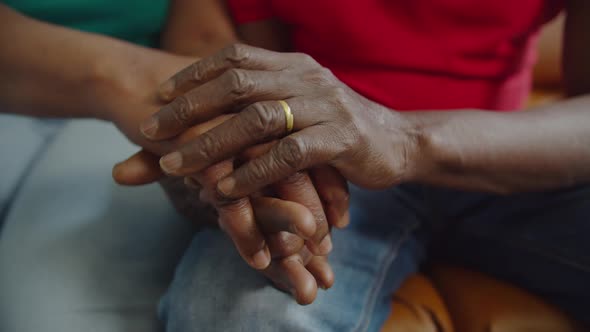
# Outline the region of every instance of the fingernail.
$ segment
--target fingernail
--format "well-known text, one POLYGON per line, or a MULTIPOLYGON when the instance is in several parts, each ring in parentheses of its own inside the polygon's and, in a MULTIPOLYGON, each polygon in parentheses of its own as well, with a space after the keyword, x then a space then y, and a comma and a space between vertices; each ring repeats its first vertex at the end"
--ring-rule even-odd
POLYGON ((319 246, 319 250, 321 254, 322 255, 326 255, 330 253, 332 251, 333 247, 331 236, 328 234, 322 241, 319 246))
POLYGON ((168 173, 168 174, 172 173, 177 170, 182 166, 182 156, 180 152, 174 152, 167 155, 166 155, 160 159, 160 165, 164 172, 168 173))
POLYGON ((158 129, 158 122, 156 118, 152 117, 150 117, 150 118, 143 121, 142 121, 140 125, 140 129, 144 136, 145 136, 149 138, 154 137, 158 129))
POLYGON ((324 290, 327 290, 328 289, 323 283, 319 282, 317 282, 318 287, 324 290))
POLYGON ((228 196, 233 192, 235 185, 236 180, 232 177, 227 177, 219 182, 217 186, 217 190, 224 196, 228 196))
POLYGON ((159 90, 159 94, 162 99, 166 100, 170 100, 175 88, 175 84, 173 80, 168 80, 160 85, 159 90))
POLYGON ((350 214, 348 209, 346 209, 346 210, 342 217, 343 222, 342 223, 342 229, 350 224, 350 214))
POLYGON ((270 256, 264 248, 256 253, 252 256, 252 262, 255 268, 258 269, 265 269, 270 263, 270 256))
POLYGON ((120 165, 123 163, 119 163, 115 165, 112 170, 112 177, 115 181, 115 182, 119 183, 119 179, 118 179, 121 174, 122 170, 122 166, 120 165))

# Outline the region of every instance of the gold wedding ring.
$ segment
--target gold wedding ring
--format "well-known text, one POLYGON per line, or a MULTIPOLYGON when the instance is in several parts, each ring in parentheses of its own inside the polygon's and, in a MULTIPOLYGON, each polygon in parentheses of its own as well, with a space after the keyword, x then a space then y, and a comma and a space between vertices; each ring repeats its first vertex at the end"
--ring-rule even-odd
POLYGON ((285 113, 286 121, 286 129, 289 134, 293 129, 294 120, 292 112, 290 107, 287 103, 287 102, 283 100, 278 100, 281 105, 285 113))

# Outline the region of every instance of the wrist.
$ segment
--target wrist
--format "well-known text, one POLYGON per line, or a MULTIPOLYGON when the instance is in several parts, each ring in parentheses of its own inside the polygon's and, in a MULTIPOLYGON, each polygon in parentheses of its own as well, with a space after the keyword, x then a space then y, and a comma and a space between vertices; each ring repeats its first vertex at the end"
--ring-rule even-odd
POLYGON ((98 60, 89 75, 89 82, 97 94, 95 98, 102 101, 103 105, 96 110, 93 116, 102 120, 113 121, 118 118, 117 112, 121 110, 121 105, 131 100, 153 101, 156 97, 157 86, 179 70, 195 61, 194 59, 170 54, 157 50, 149 49, 132 45, 124 45, 128 47, 111 55, 98 60))
POLYGON ((140 70, 145 59, 152 56, 152 50, 142 48, 129 44, 122 43, 111 48, 107 54, 97 54, 91 61, 79 85, 83 90, 81 94, 85 96, 85 102, 89 105, 88 110, 90 117, 108 121, 113 121, 116 117, 115 112, 121 108, 116 107, 127 100, 136 100, 139 95, 146 93, 148 84, 153 91, 157 83, 148 78, 148 70, 140 70))
POLYGON ((436 172, 437 160, 433 135, 426 121, 415 112, 401 112, 396 114, 399 118, 395 121, 402 124, 399 128, 402 135, 401 142, 404 165, 399 180, 400 183, 414 182, 422 182, 436 172))

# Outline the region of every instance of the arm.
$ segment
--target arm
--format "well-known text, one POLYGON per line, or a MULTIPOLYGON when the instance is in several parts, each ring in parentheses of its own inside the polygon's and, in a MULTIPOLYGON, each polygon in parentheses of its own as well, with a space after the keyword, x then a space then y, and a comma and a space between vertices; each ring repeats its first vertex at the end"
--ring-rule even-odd
POLYGON ((281 22, 275 19, 269 19, 267 20, 257 21, 239 25, 237 30, 241 40, 245 43, 254 46, 270 50, 282 52, 289 51, 293 48, 292 47, 288 28, 281 22))
POLYGON ((235 45, 182 71, 161 87, 164 94, 172 94, 175 87, 197 78, 202 87, 194 89, 160 110, 150 121, 160 124, 157 130, 148 134, 151 139, 161 139, 182 131, 184 126, 201 121, 204 114, 214 115, 231 108, 234 103, 249 105, 230 120, 185 145, 161 160, 161 165, 168 173, 180 175, 199 171, 213 162, 227 158, 252 145, 271 139, 281 139, 268 153, 246 163, 218 183, 217 191, 228 199, 243 197, 267 184, 273 183, 297 171, 324 164, 334 166, 351 182, 367 188, 384 188, 403 182, 419 182, 465 189, 501 193, 552 189, 590 181, 590 97, 583 94, 590 92, 590 47, 583 40, 589 27, 584 17, 590 12, 590 5, 581 0, 569 3, 568 10, 576 12, 568 18, 565 43, 565 77, 569 95, 575 98, 549 106, 524 112, 503 113, 479 111, 415 112, 396 113, 358 95, 307 55, 288 53, 278 53, 241 45, 235 45), (285 131, 285 112, 277 100, 286 99, 295 119, 294 133, 285 131), (168 121, 176 115, 183 117, 183 123, 168 121), (167 162, 173 157, 180 161, 173 165, 167 162), (222 100, 220 96, 232 96, 222 100), (254 76, 252 69, 259 71, 254 76))
POLYGON ((205 56, 211 55, 222 48, 238 41, 238 38, 243 42, 251 45, 277 51, 286 51, 290 49, 290 45, 287 28, 277 20, 273 19, 263 20, 239 25, 235 28, 230 17, 228 9, 224 1, 220 0, 172 0, 169 15, 166 26, 162 34, 161 45, 163 49, 179 54, 205 56))
POLYGON ((411 116, 423 135, 424 148, 432 163, 416 179, 431 183, 455 187, 504 193, 556 188, 590 181, 590 94, 590 45, 587 32, 590 28, 590 22, 587 18, 590 13, 590 3, 582 0, 570 0, 568 4, 563 56, 564 77, 566 84, 566 93, 571 99, 528 111, 505 114, 481 112, 454 112, 426 114, 416 113, 411 116))
POLYGON ((408 179, 433 184, 471 190, 505 193, 551 189, 590 181, 590 97, 586 96, 557 103, 539 109, 512 113, 496 113, 480 111, 457 111, 407 114, 410 121, 418 129, 418 149, 425 161, 420 163, 415 173, 408 179))
POLYGON ((212 54, 223 47, 236 41, 237 39, 233 25, 225 7, 224 1, 218 0, 172 0, 170 5, 169 16, 161 38, 161 47, 166 50, 177 54, 205 56, 212 54))
MULTIPOLYGON (((158 51, 132 45, 128 43, 99 35, 81 32, 45 23, 23 16, 4 5, 0 5, 0 44, 2 48, 0 55, 0 111, 39 116, 68 117, 107 117, 102 111, 105 107, 97 101, 106 100, 115 94, 117 89, 128 90, 149 82, 160 80, 186 60, 170 67, 170 56, 158 51), (158 68, 150 71, 139 70, 146 67, 158 68), (150 64, 164 63, 161 69, 150 64), (158 75, 153 71, 161 71, 158 75)), ((153 83, 152 88, 158 85, 153 83)))

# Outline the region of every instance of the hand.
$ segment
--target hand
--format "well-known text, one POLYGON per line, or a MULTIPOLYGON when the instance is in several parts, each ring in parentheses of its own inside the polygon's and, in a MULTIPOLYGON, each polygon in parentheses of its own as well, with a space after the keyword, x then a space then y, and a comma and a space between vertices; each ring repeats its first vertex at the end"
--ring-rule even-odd
MULTIPOLYGON (((312 171, 313 183, 307 175, 300 173, 272 186, 272 192, 283 199, 259 196, 230 203, 216 201, 215 188, 217 180, 233 170, 233 163, 223 162, 208 168, 199 174, 192 175, 208 189, 208 193, 200 189, 190 177, 186 182, 192 189, 183 186, 179 178, 160 181, 179 211, 193 220, 208 224, 219 217, 219 222, 234 240, 241 253, 246 252, 252 246, 259 249, 259 243, 255 236, 253 242, 239 234, 253 235, 244 226, 254 223, 259 226, 273 258, 272 263, 262 271, 279 287, 293 292, 298 302, 302 304, 311 303, 316 295, 317 287, 328 288, 333 284, 333 274, 325 257, 315 256, 307 248, 313 248, 318 255, 325 255, 331 250, 331 243, 327 221, 333 226, 344 227, 348 222, 348 196, 345 183, 339 175, 332 170, 319 168, 312 171), (215 205, 218 216, 214 216, 203 201, 215 205), (310 240, 305 248, 302 238, 310 240), (313 187, 315 182, 319 192, 313 187)), ((158 157, 145 151, 141 151, 114 168, 113 177, 119 182, 132 185, 152 182, 163 177, 158 162, 158 157)), ((175 144, 191 139, 224 121, 223 117, 191 129, 176 139, 175 144)), ((267 151, 269 146, 249 150, 244 154, 244 158, 251 158, 267 151)))
POLYGON ((228 200, 244 197, 303 169, 326 164, 335 167, 344 177, 360 186, 370 188, 384 188, 409 179, 415 170, 418 144, 413 123, 396 113, 357 94, 307 55, 272 52, 248 46, 234 45, 213 56, 197 62, 178 73, 161 86, 161 95, 170 98, 179 96, 142 124, 142 132, 154 141, 174 136, 188 127, 224 113, 239 112, 236 116, 185 144, 161 159, 161 167, 171 175, 184 175, 198 172, 219 161, 228 159, 253 145, 275 139, 280 139, 268 152, 247 162, 218 183, 217 192, 228 200), (277 100, 286 100, 294 116, 293 133, 286 132, 286 119, 284 110, 277 100), (181 92, 191 89, 185 95, 181 92))
MULTIPOLYGON (((285 187, 295 188, 303 193, 313 193, 312 199, 302 202, 314 215, 316 222, 315 232, 305 233, 306 229, 298 228, 298 235, 307 240, 307 244, 312 253, 316 255, 326 255, 332 247, 321 243, 326 241, 328 230, 328 222, 337 227, 342 226, 348 223, 348 195, 345 181, 335 172, 328 170, 318 170, 313 173, 322 173, 315 179, 320 197, 316 192, 311 180, 307 177, 299 178, 304 180, 303 185, 292 182, 285 187), (324 207, 327 212, 328 216, 324 213, 324 207)), ((232 239, 243 258, 253 267, 257 269, 264 269, 270 261, 270 255, 263 236, 257 227, 251 205, 248 197, 230 202, 211 201, 220 213, 220 224, 232 239)), ((140 153, 124 163, 118 165, 114 168, 113 175, 117 182, 125 184, 140 184, 157 180, 161 175, 155 162, 146 154, 140 153)), ((205 170, 192 176, 197 176, 199 181, 213 188, 217 185, 217 181, 233 171, 233 165, 231 161, 224 161, 205 170)), ((230 116, 224 116, 192 128, 181 135, 167 142, 174 146, 183 144, 228 120, 230 116)), ((266 151, 271 147, 267 145, 266 150, 258 148, 249 150, 245 155, 255 155, 266 151)), ((292 200, 297 202, 299 195, 294 195, 292 200)), ((209 195, 216 199, 217 194, 209 195)))
POLYGON ((128 68, 127 72, 114 74, 109 77, 102 78, 100 84, 95 84, 93 103, 88 106, 101 109, 95 112, 103 119, 114 123, 129 140, 138 145, 157 155, 163 155, 172 149, 174 143, 167 141, 156 142, 145 139, 138 129, 140 121, 148 117, 165 104, 158 96, 157 91, 158 84, 175 72, 194 61, 196 58, 179 56, 150 50, 137 57, 133 68, 128 68))
MULTIPOLYGON (((273 258, 269 266, 262 271, 277 287, 291 292, 299 304, 309 304, 315 299, 318 287, 325 289, 332 287, 334 276, 326 256, 314 256, 304 245, 302 238, 296 235, 295 229, 308 229, 308 233, 314 229, 314 215, 303 204, 313 205, 317 196, 313 187, 309 190, 309 179, 302 173, 290 178, 288 182, 275 185, 276 192, 297 202, 259 195, 250 199, 257 223, 264 235, 273 258)), ((211 192, 215 187, 204 188, 190 178, 163 177, 160 183, 179 212, 192 221, 197 222, 199 226, 217 226, 218 213, 211 204, 211 192)), ((156 157, 143 150, 125 162, 123 172, 132 173, 126 175, 133 178, 158 177, 160 173, 156 157)), ((222 208, 219 213, 231 218, 241 217, 232 214, 235 210, 222 208)), ((329 181, 329 174, 323 174, 324 181, 329 181)), ((211 183, 211 178, 200 179, 206 183, 211 183)))

